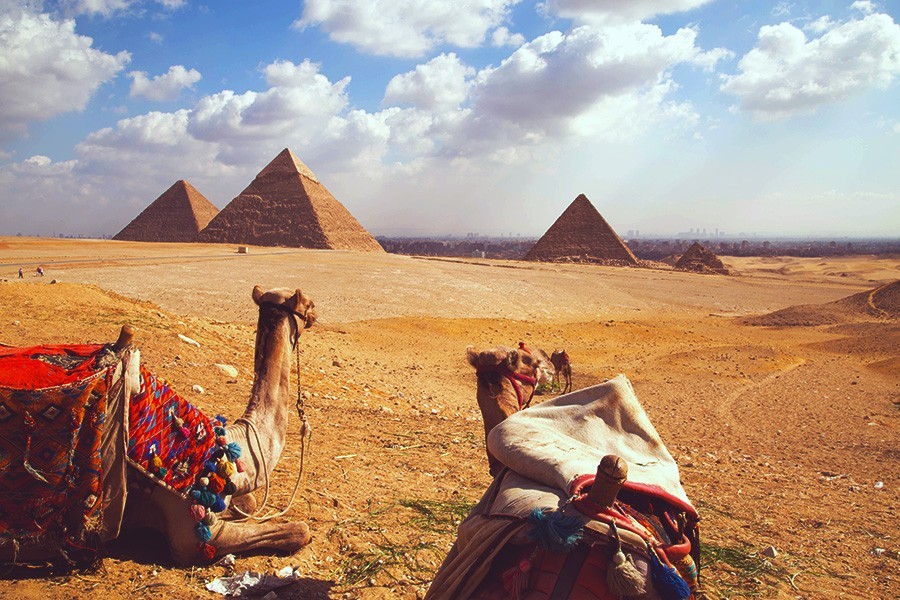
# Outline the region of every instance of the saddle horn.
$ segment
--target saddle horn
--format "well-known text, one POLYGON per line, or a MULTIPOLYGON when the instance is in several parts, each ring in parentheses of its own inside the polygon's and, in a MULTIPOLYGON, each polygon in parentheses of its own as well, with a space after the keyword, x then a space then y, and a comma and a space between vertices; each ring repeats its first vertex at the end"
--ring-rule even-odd
POLYGON ((628 468, 627 461, 616 455, 610 454, 603 457, 598 466, 594 482, 587 494, 586 500, 600 506, 611 508, 621 487, 627 479, 628 468))
POLYGON ((122 326, 118 339, 113 345, 112 350, 117 353, 121 351, 129 345, 131 344, 135 333, 136 333, 136 328, 132 325, 126 324, 122 326))

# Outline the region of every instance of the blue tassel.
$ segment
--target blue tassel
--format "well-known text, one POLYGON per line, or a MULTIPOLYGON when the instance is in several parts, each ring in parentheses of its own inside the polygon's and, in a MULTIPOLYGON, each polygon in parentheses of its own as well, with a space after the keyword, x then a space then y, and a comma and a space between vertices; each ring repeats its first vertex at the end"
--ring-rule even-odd
POLYGON ((226 435, 226 431, 224 427, 221 427, 217 426, 215 427, 214 428, 214 435, 217 436, 222 436, 226 435))
POLYGON ((220 415, 216 415, 215 420, 220 422, 223 427, 227 424, 227 420, 224 416, 220 415))
POLYGON ((238 458, 240 458, 241 454, 241 450, 240 445, 235 442, 229 442, 224 449, 225 454, 230 462, 234 462, 238 458))
POLYGON ((217 498, 221 501, 216 494, 206 490, 197 490, 195 489, 190 492, 191 497, 198 503, 208 508, 214 506, 217 498))
POLYGON ((569 553, 582 538, 583 530, 583 521, 578 517, 564 516, 560 511, 535 508, 528 517, 528 522, 533 526, 529 534, 531 539, 537 541, 542 548, 553 553, 569 553))
POLYGON ((197 523, 194 528, 195 535, 199 541, 204 543, 209 541, 211 538, 211 533, 210 528, 206 525, 202 523, 197 523))
POLYGON ((210 505, 210 509, 214 512, 218 513, 223 511, 228 507, 222 497, 216 494, 214 502, 210 505))
POLYGON ((204 471, 207 473, 215 473, 216 471, 216 466, 215 462, 211 461, 205 461, 203 467, 204 471))
POLYGON ((675 568, 663 564, 657 556, 655 551, 650 550, 651 560, 651 575, 654 587, 662 600, 689 600, 691 593, 689 586, 679 574, 675 568))

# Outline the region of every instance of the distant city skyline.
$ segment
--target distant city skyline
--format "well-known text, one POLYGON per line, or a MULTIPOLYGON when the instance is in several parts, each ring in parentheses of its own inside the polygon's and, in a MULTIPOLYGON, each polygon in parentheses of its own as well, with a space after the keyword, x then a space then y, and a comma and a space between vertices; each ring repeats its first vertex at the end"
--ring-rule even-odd
POLYGON ((314 0, 266 3, 265 9, 232 0, 204 4, 189 0, 0 0, 0 181, 0 235, 113 236, 178 179, 186 179, 221 210, 279 151, 288 146, 368 231, 377 236, 506 235, 541 236, 578 194, 584 193, 617 232, 674 236, 698 227, 739 236, 887 237, 900 235, 900 16, 898 3, 871 0, 740 2, 720 0, 542 0, 397 0, 393 2, 314 0))

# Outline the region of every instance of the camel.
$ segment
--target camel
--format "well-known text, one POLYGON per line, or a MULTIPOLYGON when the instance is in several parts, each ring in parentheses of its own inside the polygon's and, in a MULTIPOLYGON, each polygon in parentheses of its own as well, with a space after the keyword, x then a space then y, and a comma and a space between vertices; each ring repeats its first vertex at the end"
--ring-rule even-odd
MULTIPOLYGON (((546 353, 539 350, 530 353, 520 341, 519 350, 500 346, 479 352, 472 347, 467 348, 467 358, 470 365, 475 368, 477 377, 477 401, 483 417, 485 438, 495 426, 516 412, 527 407, 530 403, 537 385, 546 382, 552 366, 546 359, 546 353)), ((496 476, 501 466, 488 450, 487 454, 491 476, 496 476)))
MULTIPOLYGON (((231 480, 236 489, 231 497, 236 505, 252 509, 256 502, 247 494, 259 486, 267 484, 285 445, 288 419, 296 394, 296 388, 291 388, 291 355, 300 334, 298 318, 306 329, 316 320, 314 303, 299 290, 274 289, 267 292, 255 285, 251 296, 259 308, 254 365, 255 375, 249 402, 242 416, 225 429, 226 442, 236 442, 242 449, 243 473, 235 473, 231 480)), ((310 542, 310 532, 306 523, 236 522, 220 518, 209 525, 210 537, 208 547, 214 547, 214 556, 204 555, 194 531, 197 520, 191 513, 194 501, 160 485, 145 483, 143 494, 136 488, 150 477, 130 464, 127 471, 129 492, 125 501, 124 527, 149 527, 157 530, 165 537, 173 561, 182 565, 202 563, 226 554, 266 549, 293 553, 310 542)), ((26 540, 22 544, 15 543, 14 561, 33 562, 53 558, 47 554, 57 549, 26 540)), ((115 347, 130 346, 132 330, 126 326, 115 347)))
POLYGON ((554 350, 550 358, 550 360, 555 370, 553 382, 558 386, 561 373, 565 381, 565 386, 562 393, 567 393, 572 391, 572 385, 571 366, 569 357, 567 353, 564 349, 554 350))
MULTIPOLYGON (((677 465, 641 406, 627 377, 620 375, 601 384, 561 396, 509 416, 490 430, 487 442, 488 451, 500 467, 489 488, 459 527, 457 538, 431 583, 425 600, 486 600, 500 598, 581 598, 589 600, 616 598, 650 600, 699 598, 700 544, 697 513, 683 489, 677 465)), ((492 412, 482 411, 486 422, 494 417, 492 412)))

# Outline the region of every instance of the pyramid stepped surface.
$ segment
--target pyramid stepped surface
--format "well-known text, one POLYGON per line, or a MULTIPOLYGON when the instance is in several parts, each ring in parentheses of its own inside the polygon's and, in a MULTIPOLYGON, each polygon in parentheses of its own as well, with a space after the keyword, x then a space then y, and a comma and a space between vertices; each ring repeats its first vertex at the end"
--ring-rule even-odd
POLYGON ((218 213, 218 209, 187 181, 179 180, 155 200, 124 228, 112 238, 117 240, 168 242, 195 242, 198 234, 218 213))
POLYGON ((688 271, 702 273, 711 273, 728 274, 728 271, 720 259, 712 252, 696 241, 688 249, 678 260, 674 266, 675 270, 688 271))
POLYGON ((638 261, 636 257, 604 219, 585 195, 581 194, 576 198, 525 256, 525 260, 549 262, 584 262, 615 265, 637 265, 638 261))
POLYGON ((228 204, 199 235, 199 241, 258 245, 382 252, 382 248, 341 203, 321 184, 316 176, 302 161, 286 148, 262 170, 245 190, 228 204))

